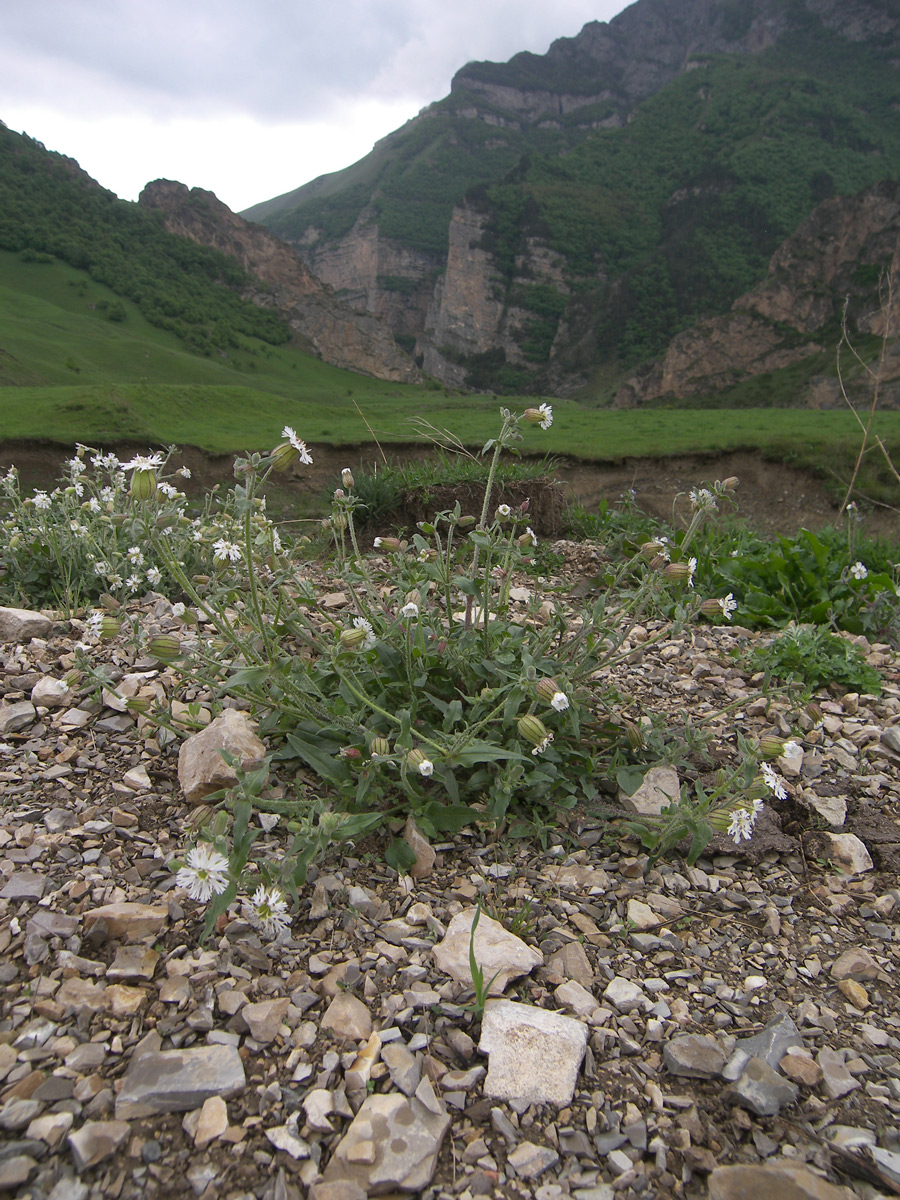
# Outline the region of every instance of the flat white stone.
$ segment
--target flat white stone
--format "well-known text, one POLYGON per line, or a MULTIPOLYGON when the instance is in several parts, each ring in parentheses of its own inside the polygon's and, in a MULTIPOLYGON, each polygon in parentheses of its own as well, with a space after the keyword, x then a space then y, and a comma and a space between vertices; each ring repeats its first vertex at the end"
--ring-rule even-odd
POLYGON ((552 1011, 506 1000, 492 1000, 485 1007, 479 1050, 489 1055, 489 1067, 484 1086, 485 1094, 492 1097, 529 1103, 552 1103, 563 1106, 571 1102, 579 1070, 587 1045, 588 1029, 582 1022, 552 1011))

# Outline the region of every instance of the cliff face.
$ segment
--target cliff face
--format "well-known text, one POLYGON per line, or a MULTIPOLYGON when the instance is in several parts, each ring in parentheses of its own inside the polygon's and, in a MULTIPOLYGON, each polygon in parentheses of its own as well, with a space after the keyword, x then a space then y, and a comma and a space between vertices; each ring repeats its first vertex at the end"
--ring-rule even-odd
MULTIPOLYGON (((608 23, 590 22, 574 37, 558 39, 544 55, 522 53, 505 63, 470 62, 455 75, 449 94, 377 144, 364 160, 247 211, 287 239, 312 271, 351 305, 384 319, 425 370, 445 383, 482 389, 575 391, 603 369, 646 359, 702 314, 722 313, 760 272, 777 245, 825 196, 851 193, 900 171, 896 115, 900 54, 900 11, 895 0, 638 0, 608 23)), ((741 310, 740 337, 721 331, 723 380, 788 364, 804 354, 770 328, 779 318, 750 307, 741 310), (724 343, 744 345, 731 370, 724 343)), ((712 332, 702 323, 675 344, 657 386, 678 388, 693 377, 712 332)), ((790 297, 782 297, 782 310, 795 313, 790 297)))
MULTIPOLYGON (((882 337, 886 331, 896 339, 889 344, 884 401, 896 403, 900 370, 900 287, 881 304, 877 285, 882 271, 900 282, 900 182, 885 181, 854 197, 827 200, 775 251, 763 282, 735 302, 729 315, 704 321, 676 337, 660 360, 627 381, 616 396, 616 405, 630 407, 669 398, 678 399, 711 394, 742 381, 806 359, 834 346, 845 304, 850 331, 882 337)), ((815 377, 807 386, 805 402, 818 406, 841 400, 837 382, 815 377)))
POLYGON ((399 348, 389 326, 372 313, 359 312, 338 300, 288 245, 262 227, 251 224, 233 213, 214 194, 171 181, 159 180, 145 186, 138 201, 142 207, 161 212, 167 231, 216 249, 236 259, 260 284, 248 286, 245 297, 262 306, 277 309, 306 348, 333 365, 397 382, 415 382, 419 375, 410 357, 399 348))

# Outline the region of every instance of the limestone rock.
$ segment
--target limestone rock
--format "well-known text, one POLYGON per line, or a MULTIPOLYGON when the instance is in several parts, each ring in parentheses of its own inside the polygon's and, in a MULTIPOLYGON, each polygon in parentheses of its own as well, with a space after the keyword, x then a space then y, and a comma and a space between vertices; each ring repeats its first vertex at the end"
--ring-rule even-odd
POLYGON ((366 1098, 344 1136, 336 1147, 324 1175, 324 1182, 346 1179, 359 1183, 369 1195, 393 1190, 420 1192, 428 1186, 433 1176, 442 1143, 451 1123, 449 1115, 431 1111, 417 1099, 391 1093, 370 1095, 366 1098))
POLYGON ((373 1026, 371 1014, 365 1004, 355 996, 348 992, 340 992, 332 1001, 321 1020, 321 1028, 331 1029, 338 1038, 353 1040, 369 1039, 373 1026))
POLYGON ((641 784, 635 792, 630 795, 620 794, 620 802, 625 809, 643 816, 658 816, 664 808, 677 802, 680 796, 680 784, 677 772, 669 766, 652 767, 647 771, 641 784))
POLYGON ((832 1184, 801 1165, 776 1163, 761 1165, 742 1164, 715 1168, 708 1178, 708 1200, 758 1200, 761 1196, 769 1200, 849 1200, 854 1193, 832 1184))
POLYGON ((726 1055, 721 1045, 714 1037, 703 1035, 687 1034, 673 1039, 666 1044, 663 1050, 663 1056, 666 1067, 671 1074, 691 1078, 710 1078, 718 1074, 726 1063, 726 1055))
POLYGON ((287 996, 243 1005, 241 1015, 246 1022, 252 1038, 260 1044, 267 1044, 273 1041, 285 1019, 290 1002, 287 996))
POLYGON ((409 815, 404 829, 403 837, 415 855, 415 861, 409 870, 409 874, 415 879, 421 879, 428 878, 432 872, 436 856, 436 852, 419 829, 413 816, 409 815))
MULTIPOLYGON (((543 955, 506 929, 498 922, 481 912, 474 936, 474 953, 476 962, 483 972, 484 983, 491 995, 500 995, 510 981, 528 973, 535 967, 543 963, 543 955)), ((433 955, 438 968, 459 982, 472 987, 469 954, 472 925, 477 909, 469 909, 455 915, 448 926, 444 938, 434 948, 433 955)))
POLYGON ((835 980, 840 981, 849 979, 859 981, 876 979, 881 971, 878 964, 867 950, 861 947, 854 947, 843 952, 833 963, 830 970, 831 975, 835 980))
POLYGON ((735 1100, 743 1106, 760 1115, 771 1116, 780 1112, 781 1108, 794 1102, 798 1094, 798 1088, 761 1059, 753 1057, 746 1065, 739 1079, 728 1088, 722 1096, 735 1100))
POLYGON ((841 871, 847 874, 858 874, 872 869, 873 862, 863 842, 854 834, 839 834, 823 831, 816 831, 805 834, 803 839, 807 854, 819 858, 829 860, 841 871))
POLYGON ((177 1051, 154 1051, 136 1052, 123 1081, 123 1086, 116 1099, 116 1118, 121 1119, 155 1115, 159 1113, 186 1111, 199 1107, 211 1096, 217 1095, 225 1099, 241 1094, 246 1085, 243 1063, 235 1045, 209 1045, 177 1051))
POLYGON ((78 1172, 83 1171, 113 1155, 122 1144, 130 1132, 130 1128, 127 1122, 120 1120, 87 1122, 78 1130, 68 1135, 68 1140, 78 1172))
POLYGON ((166 907, 149 905, 133 902, 117 902, 90 910, 84 914, 84 927, 88 933, 95 923, 101 920, 105 922, 110 937, 126 940, 135 940, 148 936, 154 936, 162 932, 168 921, 168 911, 166 907))
POLYGON ((34 704, 30 701, 23 700, 12 703, 0 703, 0 736, 21 731, 29 726, 35 719, 37 714, 34 704))
POLYGON ((247 714, 234 709, 226 709, 204 729, 188 738, 180 748, 178 762, 178 778, 187 800, 191 803, 200 803, 212 792, 233 786, 237 778, 234 770, 227 764, 220 751, 224 750, 244 765, 265 757, 266 747, 255 733, 247 714))
POLYGON ((0 643, 25 643, 36 637, 46 637, 52 629, 52 621, 39 612, 11 607, 0 607, 0 643))
POLYGON ((68 705, 72 697, 72 693, 64 680, 57 679, 48 675, 41 678, 31 690, 30 697, 32 704, 49 708, 64 707, 68 705))
POLYGON ((486 1096, 532 1103, 552 1103, 561 1106, 571 1103, 579 1070, 587 1045, 587 1028, 582 1022, 552 1011, 506 1000, 492 1000, 485 1007, 479 1049, 489 1055, 489 1067, 484 1089, 486 1096))

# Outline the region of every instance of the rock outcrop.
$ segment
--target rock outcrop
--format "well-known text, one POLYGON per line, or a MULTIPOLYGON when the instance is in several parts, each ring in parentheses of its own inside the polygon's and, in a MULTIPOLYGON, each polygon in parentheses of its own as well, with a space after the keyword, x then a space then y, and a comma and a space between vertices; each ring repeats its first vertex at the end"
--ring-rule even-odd
POLYGON ((171 181, 158 180, 145 186, 138 201, 142 207, 161 212, 167 230, 218 250, 236 259, 255 281, 246 288, 244 296, 262 307, 277 308, 304 347, 333 365, 397 382, 413 382, 419 377, 413 361, 396 342, 389 326, 372 312, 360 312, 336 298, 330 288, 317 278, 291 247, 261 226, 250 223, 235 214, 212 193, 171 181))
MULTIPOLYGON (((661 359, 623 384, 615 400, 621 408, 668 398, 678 399, 711 394, 736 383, 807 359, 832 346, 846 304, 850 331, 882 337, 886 330, 900 336, 900 289, 879 302, 878 281, 882 271, 900 280, 900 184, 886 180, 853 197, 840 197, 824 201, 773 256, 763 282, 735 302, 729 315, 702 321, 674 339, 661 359)), ((880 400, 882 404, 900 404, 900 339, 887 345, 880 400)), ((837 380, 814 376, 807 386, 806 402, 816 407, 843 403, 837 380)))

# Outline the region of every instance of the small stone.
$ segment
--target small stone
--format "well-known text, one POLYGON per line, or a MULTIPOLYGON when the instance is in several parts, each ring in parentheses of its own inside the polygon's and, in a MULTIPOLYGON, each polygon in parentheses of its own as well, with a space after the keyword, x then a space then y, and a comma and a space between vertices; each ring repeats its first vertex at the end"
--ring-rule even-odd
POLYGON ((241 1094, 246 1085, 243 1063, 235 1046, 214 1044, 185 1050, 135 1052, 116 1100, 116 1117, 122 1119, 155 1115, 159 1113, 185 1111, 199 1107, 209 1096, 218 1095, 225 1099, 241 1094))
POLYGON ((409 874, 415 879, 425 879, 431 875, 436 857, 435 851, 416 824, 414 817, 410 815, 407 820, 403 833, 403 837, 415 855, 415 861, 409 869, 409 874))
POLYGON ((266 747, 256 734, 246 713, 230 708, 225 710, 203 730, 190 736, 181 745, 178 761, 178 778, 188 803, 200 804, 210 792, 234 786, 238 778, 233 768, 228 765, 220 752, 224 750, 245 768, 250 762, 265 759, 266 747))
POLYGON ((105 922, 109 937, 127 940, 138 940, 147 936, 155 936, 162 932, 168 922, 168 908, 131 902, 117 902, 90 910, 84 914, 84 928, 87 933, 99 920, 105 922))
POLYGON ((850 979, 858 981, 863 980, 873 980, 877 978, 880 972, 880 968, 870 953, 862 947, 848 949, 843 953, 832 964, 830 972, 833 978, 839 981, 850 979))
POLYGON ((36 611, 11 607, 0 607, 0 644, 7 643, 25 644, 33 638, 44 638, 51 632, 53 623, 51 619, 36 611))
POLYGON ((846 1189, 833 1185, 804 1166, 784 1163, 762 1165, 746 1164, 716 1167, 708 1177, 708 1200, 759 1200, 763 1196, 769 1200, 847 1200, 848 1193, 846 1189))
POLYGON ((271 1144, 277 1149, 284 1151, 297 1161, 310 1158, 311 1149, 309 1143, 299 1136, 297 1129, 297 1122, 296 1117, 283 1125, 267 1128, 265 1134, 271 1144))
POLYGON ((558 1002, 577 1016, 588 1020, 599 1007, 598 1002, 592 993, 580 984, 573 980, 569 980, 555 988, 554 995, 558 1002))
POLYGON ((500 995, 510 981, 528 973, 536 967, 543 964, 543 955, 482 911, 479 916, 473 940, 471 930, 478 910, 469 908, 455 915, 449 923, 445 936, 434 948, 433 955, 438 968, 455 980, 469 987, 473 986, 470 964, 470 942, 473 942, 475 961, 482 971, 485 987, 490 995, 500 995))
POLYGON ((153 784, 146 769, 142 764, 126 772, 123 776, 122 781, 125 786, 136 792, 152 790, 153 784))
POLYGON ((666 1043, 663 1049, 663 1059, 667 1069, 673 1075, 694 1078, 711 1078, 719 1074, 726 1062, 726 1054, 719 1042, 713 1036, 688 1034, 677 1037, 666 1043))
POLYGON ((333 1132, 333 1126, 328 1118, 334 1111, 334 1099, 332 1095, 327 1089, 315 1088, 303 1099, 302 1105, 308 1125, 317 1132, 333 1132))
POLYGON ((626 908, 626 919, 631 927, 638 932, 645 932, 660 927, 660 918, 649 905, 633 898, 628 900, 626 908))
POLYGON ((753 1057, 746 1065, 739 1079, 726 1089, 724 1095, 730 1098, 759 1115, 764 1116, 777 1115, 784 1106, 791 1104, 796 1100, 798 1092, 796 1085, 786 1079, 760 1058, 753 1057))
POLYGON ((828 1095, 832 1099, 836 1099, 860 1087, 860 1082, 854 1078, 845 1065, 841 1056, 835 1051, 824 1047, 817 1055, 816 1060, 823 1073, 823 1084, 828 1095))
POLYGON ((853 979, 847 979, 839 980, 838 987, 842 994, 858 1009, 862 1011, 869 1007, 870 1003, 867 991, 860 983, 853 979))
POLYGON ((629 795, 620 792, 620 802, 625 809, 643 816, 659 816, 664 808, 678 802, 681 792, 678 774, 673 768, 666 766, 651 767, 645 774, 643 781, 636 791, 629 795))
POLYGON ((450 1126, 450 1117, 444 1113, 432 1113, 416 1099, 398 1095, 377 1093, 367 1097, 343 1137, 335 1148, 324 1174, 325 1182, 348 1178, 364 1187, 368 1195, 396 1191, 421 1193, 430 1184, 443 1140, 450 1126))
POLYGON ((580 984, 586 988, 590 987, 594 979, 594 973, 583 945, 578 940, 567 943, 550 957, 547 963, 547 967, 554 972, 580 984))
POLYGON ((642 988, 631 980, 621 976, 615 976, 606 987, 603 993, 603 998, 613 1005, 618 1011, 626 1014, 642 1006, 648 1000, 642 988))
POLYGON ((0 1192, 13 1192, 27 1183, 38 1167, 37 1161, 29 1155, 23 1154, 18 1154, 0 1160, 0 1192))
POLYGON ((30 701, 20 701, 8 704, 0 702, 0 735, 4 735, 19 732, 26 728, 33 723, 37 715, 35 707, 30 701))
POLYGON ((255 1003, 247 1003, 241 1009, 241 1015, 247 1024, 253 1040, 261 1044, 267 1044, 274 1041, 286 1017, 290 1002, 287 996, 275 999, 266 1000, 255 1003))
POLYGON ((847 874, 858 874, 873 869, 873 863, 865 844, 854 834, 836 834, 825 832, 820 835, 827 841, 826 855, 837 868, 847 874))
POLYGON ((215 1095, 207 1098, 199 1110, 196 1125, 192 1136, 196 1147, 200 1149, 217 1139, 228 1129, 228 1115, 226 1102, 221 1096, 215 1095))
POLYGON ((548 1147, 538 1145, 528 1141, 523 1141, 508 1156, 507 1161, 519 1177, 525 1179, 532 1179, 556 1164, 559 1160, 558 1154, 548 1147))
POLYGON ((49 1145, 51 1149, 56 1147, 68 1133, 74 1121, 73 1113, 67 1112, 56 1112, 40 1116, 31 1121, 26 1130, 26 1138, 31 1138, 43 1141, 49 1145))
POLYGON ((823 1070, 813 1059, 797 1053, 787 1053, 778 1065, 782 1073, 794 1082, 810 1088, 818 1085, 823 1077, 823 1070))
POLYGON ((0 891, 0 899, 6 899, 16 901, 37 901, 42 898, 46 884, 46 877, 40 874, 25 870, 17 870, 0 891))
POLYGON ((68 1135, 68 1143, 71 1148, 77 1171, 81 1172, 112 1156, 122 1144, 131 1130, 127 1122, 120 1120, 87 1122, 78 1130, 68 1135))
POLYGON ((402 1042, 398 1041, 383 1045, 381 1052, 382 1060, 387 1067, 392 1081, 399 1090, 408 1096, 414 1095, 421 1078, 421 1069, 415 1057, 402 1042))
POLYGON ((118 948, 113 963, 107 968, 105 977, 108 982, 118 982, 147 981, 152 980, 160 957, 159 953, 151 948, 139 945, 126 945, 118 948))
POLYGON ((336 1037, 356 1041, 369 1038, 373 1028, 372 1016, 366 1005, 350 992, 340 992, 331 1002, 321 1020, 321 1027, 331 1029, 336 1037))
POLYGON ((485 1006, 479 1049, 489 1055, 489 1066, 483 1092, 490 1097, 534 1103, 553 1103, 561 1106, 571 1102, 579 1070, 587 1045, 587 1027, 581 1022, 549 1010, 505 1000, 494 1000, 485 1006))

